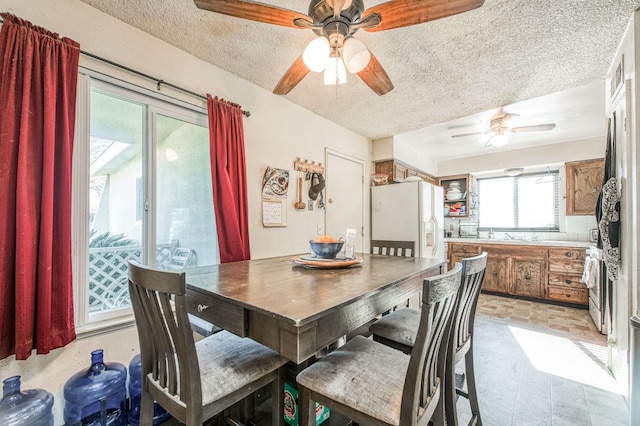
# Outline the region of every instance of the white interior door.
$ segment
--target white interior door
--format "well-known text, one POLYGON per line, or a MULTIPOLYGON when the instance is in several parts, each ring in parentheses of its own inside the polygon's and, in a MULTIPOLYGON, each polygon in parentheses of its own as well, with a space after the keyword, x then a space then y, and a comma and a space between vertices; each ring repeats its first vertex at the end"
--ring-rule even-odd
POLYGON ((364 252, 364 202, 365 198, 364 187, 364 161, 327 149, 325 153, 326 174, 325 221, 325 234, 345 238, 347 227, 356 229, 356 252, 364 252))

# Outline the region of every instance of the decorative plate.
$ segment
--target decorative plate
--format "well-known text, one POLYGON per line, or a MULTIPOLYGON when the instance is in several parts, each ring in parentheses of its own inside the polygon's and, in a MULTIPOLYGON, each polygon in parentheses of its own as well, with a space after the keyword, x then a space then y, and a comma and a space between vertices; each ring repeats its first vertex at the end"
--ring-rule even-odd
POLYGON ((322 259, 307 255, 305 256, 296 256, 292 258, 292 262, 296 265, 314 269, 335 269, 348 268, 362 263, 364 259, 356 257, 355 259, 338 258, 334 259, 322 259))

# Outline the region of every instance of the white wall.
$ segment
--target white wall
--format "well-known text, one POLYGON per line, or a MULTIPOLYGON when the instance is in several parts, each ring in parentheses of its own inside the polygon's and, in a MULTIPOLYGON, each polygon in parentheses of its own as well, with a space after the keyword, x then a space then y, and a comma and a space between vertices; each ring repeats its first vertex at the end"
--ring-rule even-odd
POLYGON ((429 154, 423 151, 417 149, 413 146, 408 144, 398 137, 394 137, 394 154, 395 158, 408 164, 419 170, 423 171, 433 176, 437 176, 437 162, 433 160, 429 154))
POLYGON ((409 165, 414 168, 435 176, 437 175, 437 162, 430 156, 428 152, 421 151, 405 142, 396 136, 386 138, 374 141, 372 151, 372 161, 380 161, 394 159, 399 160, 409 165))
POLYGON ((378 161, 389 160, 394 158, 394 142, 393 137, 389 137, 379 140, 373 141, 372 146, 372 161, 378 161))
POLYGON ((605 154, 606 138, 590 138, 563 143, 522 149, 504 149, 500 152, 456 159, 439 161, 437 167, 437 176, 444 176, 468 173, 474 173, 498 170, 514 167, 525 167, 544 166, 552 164, 598 158, 603 158, 605 154))
MULTIPOLYGON (((259 258, 304 252, 308 250, 307 242, 316 232, 316 225, 324 222, 323 211, 296 211, 293 207, 295 195, 295 184, 290 191, 288 202, 288 226, 283 228, 263 228, 261 223, 260 194, 262 177, 267 166, 293 170, 293 163, 297 157, 324 163, 325 147, 363 160, 366 166, 365 174, 370 174, 371 154, 371 140, 345 129, 288 101, 188 54, 75 0, 0 0, 0 10, 12 13, 33 23, 73 39, 81 44, 81 49, 201 94, 208 93, 242 105, 252 116, 244 121, 246 145, 250 236, 252 258, 259 258)), ((27 361, 17 362, 10 358, 0 361, 0 379, 15 374, 22 374, 23 389, 43 388, 54 394, 56 401, 54 411, 57 425, 62 423, 62 387, 71 374, 88 366, 91 349, 104 348, 106 360, 127 364, 139 348, 134 327, 124 330, 78 340, 48 355, 34 355, 27 361)), ((81 55, 81 64, 90 68, 112 74, 110 67, 81 55)), ((119 71, 120 76, 139 85, 155 90, 156 84, 119 71)), ((163 87, 161 91, 188 102, 204 105, 203 101, 163 87)), ((365 195, 365 218, 369 215, 369 191, 365 195)))

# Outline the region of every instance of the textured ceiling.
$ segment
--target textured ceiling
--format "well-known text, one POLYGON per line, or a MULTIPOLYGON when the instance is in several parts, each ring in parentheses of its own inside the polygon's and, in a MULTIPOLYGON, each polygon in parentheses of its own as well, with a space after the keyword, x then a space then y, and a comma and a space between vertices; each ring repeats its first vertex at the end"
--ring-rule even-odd
MULTIPOLYGON (((356 34, 376 56, 394 83, 395 89, 382 97, 376 96, 356 75, 349 75, 347 84, 336 86, 323 86, 321 74, 311 73, 285 97, 289 100, 373 140, 398 135, 538 97, 587 85, 604 78, 631 14, 640 4, 640 0, 486 0, 482 7, 459 15, 410 27, 372 33, 360 31, 356 34)), ((311 31, 287 28, 229 17, 197 9, 192 0, 80 0, 98 9, 238 76, 271 91, 288 68, 315 36, 311 31)), ((308 1, 302 0, 262 1, 307 14, 308 1)), ((365 6, 370 7, 382 1, 365 1, 365 6)))

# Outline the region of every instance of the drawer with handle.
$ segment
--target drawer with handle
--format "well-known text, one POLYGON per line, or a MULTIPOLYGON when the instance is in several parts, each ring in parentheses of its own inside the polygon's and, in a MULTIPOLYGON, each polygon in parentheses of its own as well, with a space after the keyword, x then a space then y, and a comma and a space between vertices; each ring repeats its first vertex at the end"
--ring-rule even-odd
POLYGON ((586 248, 568 247, 549 248, 549 259, 556 259, 569 260, 584 261, 586 254, 586 248))
POLYGON ((574 274, 582 274, 584 268, 585 252, 585 248, 554 248, 549 250, 549 271, 554 272, 574 274))
POLYGON ((570 287, 578 289, 588 289, 584 284, 580 282, 581 275, 573 275, 554 273, 549 273, 549 286, 561 286, 570 287))
POLYGON ((458 254, 472 256, 476 254, 480 254, 480 245, 478 244, 450 243, 449 248, 449 252, 452 254, 458 254))
POLYGON ((247 318, 245 310, 240 306, 234 306, 227 303, 220 303, 211 295, 197 290, 192 287, 187 287, 187 304, 189 313, 203 319, 208 322, 231 332, 241 337, 246 337, 247 323, 247 318))
POLYGON ((548 299, 553 300, 586 305, 588 302, 589 298, 587 289, 580 289, 552 286, 548 286, 548 299))

